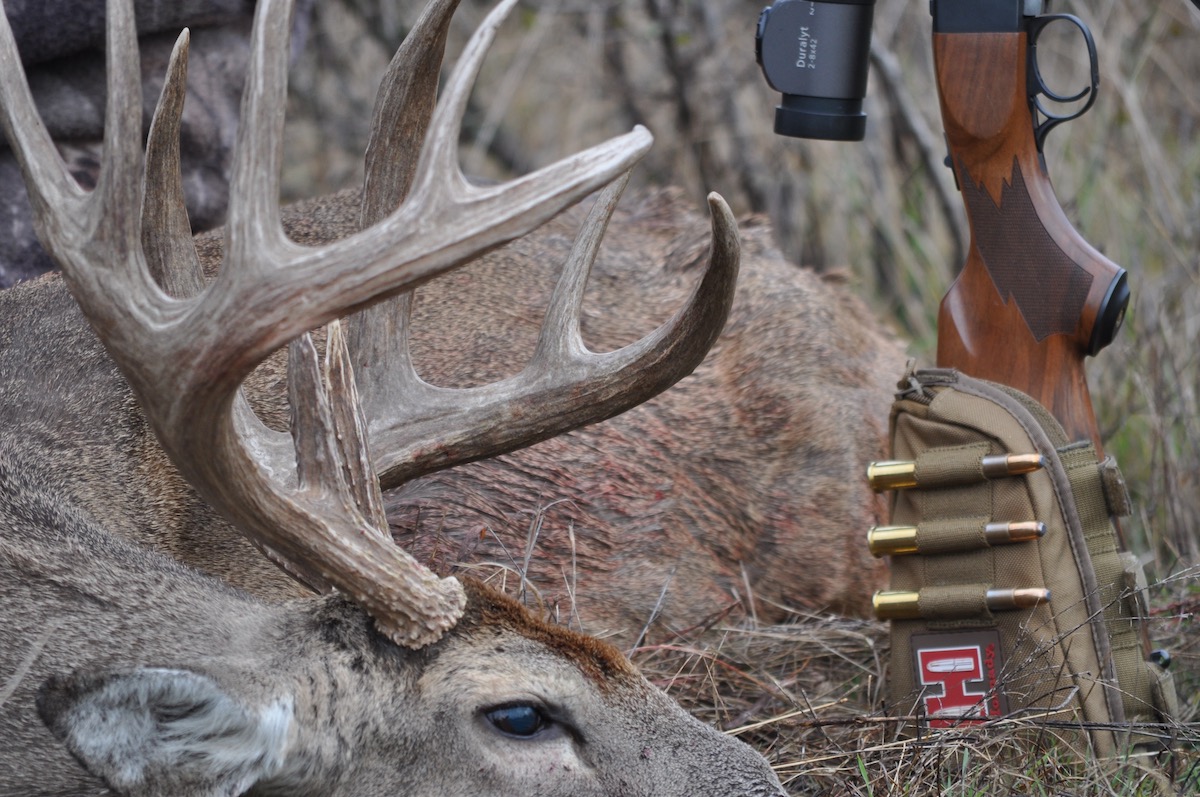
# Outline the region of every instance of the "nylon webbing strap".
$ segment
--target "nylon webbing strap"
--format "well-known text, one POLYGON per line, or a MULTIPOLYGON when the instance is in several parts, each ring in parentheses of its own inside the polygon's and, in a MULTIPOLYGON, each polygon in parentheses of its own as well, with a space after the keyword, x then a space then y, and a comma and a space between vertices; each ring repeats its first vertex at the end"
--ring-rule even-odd
POLYGON ((1059 452, 1068 474, 1100 592, 1106 626, 1109 633, 1113 662, 1127 721, 1157 721, 1157 709, 1151 673, 1143 657, 1142 646, 1136 624, 1140 596, 1129 585, 1127 559, 1118 548, 1115 530, 1110 520, 1109 502, 1106 498, 1102 468, 1096 457, 1094 448, 1090 445, 1070 447, 1059 452))
POLYGON ((983 550, 989 546, 984 531, 990 517, 985 516, 959 518, 924 521, 917 526, 916 542, 921 553, 930 555, 983 550))

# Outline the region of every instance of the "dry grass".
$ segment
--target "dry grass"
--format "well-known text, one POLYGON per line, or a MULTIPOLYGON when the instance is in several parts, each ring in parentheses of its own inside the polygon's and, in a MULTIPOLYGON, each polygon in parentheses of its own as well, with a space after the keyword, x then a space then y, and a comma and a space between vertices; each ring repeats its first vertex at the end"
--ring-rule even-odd
MULTIPOLYGON (((1120 795, 1200 793, 1196 754, 1200 678, 1200 456, 1200 268, 1200 13, 1183 0, 1058 2, 1053 10, 1077 13, 1091 26, 1100 52, 1102 91, 1091 113, 1051 134, 1046 156, 1060 199, 1083 235, 1130 271, 1135 300, 1120 340, 1093 362, 1089 376, 1107 447, 1122 465, 1137 508, 1126 529, 1154 582, 1151 636, 1173 652, 1173 668, 1185 706, 1170 766, 1092 761, 1052 727, 976 726, 921 740, 904 739, 883 712, 883 674, 888 658, 885 628, 877 623, 798 615, 789 625, 761 627, 731 617, 679 640, 652 640, 634 653, 637 664, 701 717, 740 735, 772 758, 793 794, 1120 795)), ((752 27, 764 0, 540 0, 525 3, 500 38, 477 95, 472 139, 464 142, 464 161, 480 174, 524 170, 643 121, 660 137, 637 179, 682 184, 699 198, 710 188, 724 192, 738 211, 769 213, 784 251, 811 268, 849 266, 863 295, 927 357, 934 340, 937 303, 962 259, 962 217, 949 173, 940 166, 940 127, 932 81, 925 2, 878 0, 868 138, 861 146, 784 140, 769 132, 775 101, 752 60, 752 27)), ((375 0, 318 3, 314 60, 299 68, 291 162, 307 162, 291 176, 297 193, 337 187, 354 180, 374 78, 416 8, 375 0)), ((1047 69, 1077 75, 1079 43, 1047 46, 1047 69)), ((465 1, 455 26, 451 53, 490 3, 465 1)))

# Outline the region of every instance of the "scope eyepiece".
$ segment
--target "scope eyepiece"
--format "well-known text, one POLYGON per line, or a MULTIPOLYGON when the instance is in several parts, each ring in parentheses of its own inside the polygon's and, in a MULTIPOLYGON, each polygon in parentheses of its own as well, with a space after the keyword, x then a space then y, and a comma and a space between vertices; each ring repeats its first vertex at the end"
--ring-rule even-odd
POLYGON ((864 139, 866 117, 862 109, 868 74, 871 27, 875 0, 778 0, 760 13, 756 35, 756 57, 769 84, 783 95, 782 104, 776 108, 775 133, 792 137, 855 141, 864 139))

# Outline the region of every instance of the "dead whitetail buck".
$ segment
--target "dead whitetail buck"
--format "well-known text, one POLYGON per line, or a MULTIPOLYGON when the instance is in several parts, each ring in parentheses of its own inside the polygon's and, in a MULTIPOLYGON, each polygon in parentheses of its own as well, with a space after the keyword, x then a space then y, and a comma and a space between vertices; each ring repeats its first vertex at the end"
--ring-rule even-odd
MULTIPOLYGON (((18 152, 45 242, 171 460, 207 502, 218 508, 278 564, 327 596, 270 605, 121 537, 139 519, 93 513, 99 483, 136 477, 140 459, 121 441, 87 465, 121 471, 78 483, 56 453, 59 408, 37 400, 24 373, 5 363, 0 451, 0 596, 5 628, 0 664, 0 793, 10 795, 117 793, 131 795, 344 794, 781 795, 782 788, 761 756, 690 717, 606 645, 534 619, 516 604, 478 583, 437 578, 391 542, 370 455, 412 473, 499 451, 623 409, 690 371, 717 334, 728 307, 737 261, 736 236, 726 207, 715 197, 713 262, 686 308, 647 339, 611 354, 593 355, 578 342, 576 315, 587 268, 626 172, 650 142, 641 129, 505 185, 479 189, 464 182, 455 162, 456 135, 467 92, 508 1, 472 39, 431 118, 429 130, 390 126, 397 111, 426 115, 438 59, 415 45, 437 49, 450 3, 434 3, 385 86, 373 179, 409 185, 387 171, 411 138, 427 139, 404 203, 392 188, 367 188, 367 231, 336 243, 307 249, 284 238, 276 200, 290 7, 284 0, 259 0, 222 269, 204 289, 179 195, 174 133, 182 100, 187 36, 181 37, 142 164, 136 47, 131 2, 114 0, 108 10, 108 102, 102 175, 91 194, 77 188, 38 121, 7 24, 0 24, 0 97, 7 136, 18 152), (411 287, 531 228, 614 179, 581 236, 526 373, 472 392, 434 389, 415 378, 393 310, 356 317, 347 343, 336 329, 329 334, 324 376, 307 337, 290 346, 291 437, 262 425, 239 395, 238 385, 268 354, 309 329, 411 287), (349 369, 351 358, 366 365, 360 406, 349 369)), ((129 412, 127 393, 84 390, 68 412, 129 412)), ((11 325, 0 342, 11 350, 11 325)))

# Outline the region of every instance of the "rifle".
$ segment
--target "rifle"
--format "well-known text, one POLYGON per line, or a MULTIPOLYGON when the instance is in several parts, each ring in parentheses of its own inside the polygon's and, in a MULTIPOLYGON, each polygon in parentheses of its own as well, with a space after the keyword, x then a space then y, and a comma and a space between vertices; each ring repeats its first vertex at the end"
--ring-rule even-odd
POLYGON ((1056 417, 1071 439, 1090 439, 1103 452, 1084 370, 1084 359, 1110 344, 1120 326, 1130 297, 1126 272, 1088 244, 1068 221, 1051 187, 1042 148, 1047 133, 1059 124, 1082 115, 1094 102, 1098 79, 1095 45, 1085 23, 1070 15, 1025 15, 1026 7, 1042 5, 1019 0, 932 1, 934 62, 949 157, 971 223, 971 242, 965 266, 941 302, 938 320, 937 364, 1016 388, 1036 399, 1056 417), (1060 20, 1075 25, 1083 34, 1091 61, 1091 84, 1074 96, 1061 96, 1048 89, 1035 60, 1037 38, 1048 25, 1060 20), (1074 113, 1060 114, 1046 108, 1042 95, 1056 102, 1084 102, 1074 113))
MULTIPOLYGON (((1082 362, 1113 341, 1130 296, 1125 271, 1095 250, 1070 224, 1055 197, 1041 149, 1047 133, 1056 125, 1082 115, 1093 103, 1098 80, 1095 45, 1084 23, 1069 15, 1040 15, 1042 0, 932 0, 935 66, 951 166, 966 204, 972 235, 967 263, 945 297, 939 313, 938 364, 1019 389, 1042 403, 1061 422, 1072 439, 1090 439, 1102 451, 1082 362), (1041 32, 1059 19, 1075 25, 1084 35, 1091 62, 1092 83, 1072 97, 1050 91, 1037 68, 1036 43, 1041 32), (1084 103, 1073 114, 1056 113, 1041 101, 1042 96, 1059 103, 1084 103)), ((861 103, 865 94, 873 0, 777 1, 761 13, 756 32, 756 55, 767 81, 784 96, 776 111, 775 130, 782 135, 850 141, 862 139, 866 125, 861 103)))

